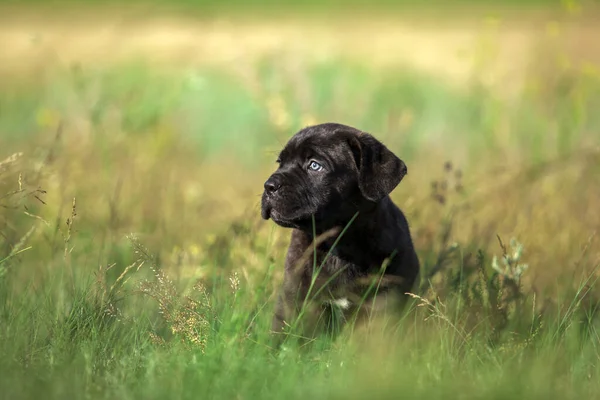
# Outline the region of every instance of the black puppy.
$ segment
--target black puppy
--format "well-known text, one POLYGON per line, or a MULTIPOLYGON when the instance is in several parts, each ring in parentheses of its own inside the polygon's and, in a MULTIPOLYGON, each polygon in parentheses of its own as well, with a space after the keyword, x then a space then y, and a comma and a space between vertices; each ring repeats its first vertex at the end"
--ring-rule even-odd
POLYGON ((392 308, 400 310, 418 276, 420 267, 405 216, 389 197, 389 193, 395 188, 407 173, 407 166, 384 145, 371 135, 351 127, 334 123, 326 123, 301 129, 289 141, 279 155, 278 168, 265 183, 262 198, 262 218, 270 218, 280 226, 293 228, 291 240, 286 259, 283 287, 277 301, 272 327, 273 332, 282 333, 284 326, 299 322, 304 336, 313 337, 324 330, 333 334, 330 323, 331 314, 340 308, 346 320, 352 317, 360 319, 376 311, 392 308), (389 305, 391 299, 398 302, 399 307, 389 305))

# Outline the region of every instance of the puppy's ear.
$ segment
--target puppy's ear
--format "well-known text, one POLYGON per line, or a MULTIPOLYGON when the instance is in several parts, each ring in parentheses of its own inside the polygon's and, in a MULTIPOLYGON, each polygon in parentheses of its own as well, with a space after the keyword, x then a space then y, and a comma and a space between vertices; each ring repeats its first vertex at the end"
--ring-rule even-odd
POLYGON ((350 138, 350 144, 359 173, 358 182, 359 188, 365 198, 371 201, 378 201, 387 195, 397 186, 407 173, 407 168, 404 162, 393 153, 382 143, 372 136, 366 133, 360 133, 350 138))

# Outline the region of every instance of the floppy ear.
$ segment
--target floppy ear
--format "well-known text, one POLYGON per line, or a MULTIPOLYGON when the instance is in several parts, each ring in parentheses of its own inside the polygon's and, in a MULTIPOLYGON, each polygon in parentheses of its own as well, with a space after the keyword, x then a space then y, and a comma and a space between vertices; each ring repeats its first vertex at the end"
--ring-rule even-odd
POLYGON ((361 132, 357 135, 350 138, 350 146, 353 152, 359 175, 358 180, 359 188, 365 198, 371 201, 376 201, 380 200, 391 192, 400 182, 407 173, 407 168, 404 162, 393 153, 382 143, 369 134, 361 132))

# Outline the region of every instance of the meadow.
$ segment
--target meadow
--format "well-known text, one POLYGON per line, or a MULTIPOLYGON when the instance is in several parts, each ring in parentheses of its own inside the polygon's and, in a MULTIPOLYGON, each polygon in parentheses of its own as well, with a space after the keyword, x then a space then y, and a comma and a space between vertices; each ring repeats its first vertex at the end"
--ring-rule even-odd
POLYGON ((495 2, 456 21, 415 13, 380 13, 380 17, 345 15, 334 21, 321 16, 274 18, 227 16, 208 7, 205 17, 162 14, 151 18, 133 7, 125 17, 114 7, 109 11, 35 14, 33 1, 27 7, 11 5, 2 9, 0 74, 0 390, 3 398, 143 398, 286 399, 325 398, 595 398, 600 388, 600 237, 600 44, 595 42, 597 13, 591 5, 565 1, 551 11, 495 13, 495 2), (401 321, 366 332, 348 330, 335 342, 323 337, 302 345, 293 334, 281 350, 272 349, 268 331, 290 232, 260 218, 261 185, 274 168, 278 150, 294 132, 310 123, 338 121, 373 133, 405 161, 410 172, 391 195, 409 219, 423 271, 412 305, 401 321))

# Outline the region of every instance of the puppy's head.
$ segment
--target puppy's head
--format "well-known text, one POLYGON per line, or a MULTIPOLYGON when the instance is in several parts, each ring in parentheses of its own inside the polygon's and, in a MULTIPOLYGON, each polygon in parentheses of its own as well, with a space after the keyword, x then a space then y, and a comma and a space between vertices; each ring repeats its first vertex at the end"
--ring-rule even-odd
POLYGON ((387 196, 399 183, 407 172, 406 164, 374 137, 351 127, 339 124, 328 123, 305 128, 296 133, 283 148, 277 160, 279 167, 265 182, 262 198, 262 217, 266 219, 270 218, 283 227, 308 228, 312 226, 312 217, 318 223, 337 223, 346 221, 363 206, 377 202, 387 196))

